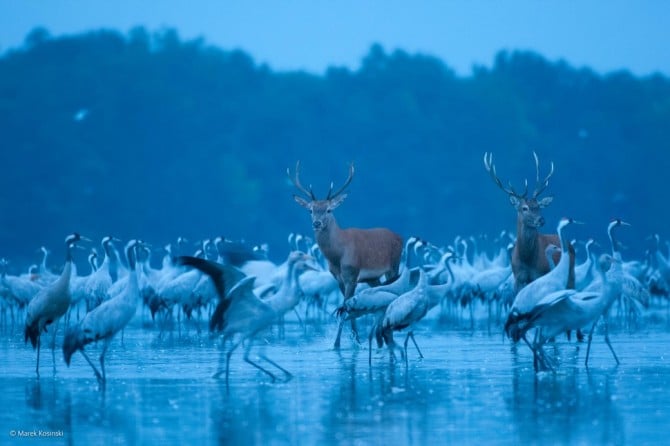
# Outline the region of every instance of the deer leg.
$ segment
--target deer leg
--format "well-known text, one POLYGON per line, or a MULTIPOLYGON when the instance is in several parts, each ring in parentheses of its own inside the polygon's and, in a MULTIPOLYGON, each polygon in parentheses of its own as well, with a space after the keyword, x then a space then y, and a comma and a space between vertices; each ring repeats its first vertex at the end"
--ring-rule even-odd
MULTIPOLYGON (((341 272, 342 276, 342 280, 344 284, 344 296, 345 300, 349 299, 354 295, 357 282, 358 278, 358 272, 355 268, 349 267, 343 267, 341 272)), ((351 326, 353 335, 355 340, 357 344, 360 344, 360 340, 357 329, 355 319, 351 319, 351 326)))

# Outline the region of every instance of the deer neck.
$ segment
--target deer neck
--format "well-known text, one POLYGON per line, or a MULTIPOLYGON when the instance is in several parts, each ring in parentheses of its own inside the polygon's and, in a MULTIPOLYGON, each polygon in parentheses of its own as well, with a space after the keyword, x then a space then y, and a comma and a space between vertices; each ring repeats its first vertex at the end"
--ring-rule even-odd
POLYGON ((529 262, 534 260, 537 256, 539 241, 539 232, 537 228, 527 226, 520 221, 517 228, 517 250, 519 258, 524 262, 529 262))
POLYGON ((344 233, 333 217, 328 223, 325 229, 316 232, 315 237, 319 248, 330 263, 338 264, 344 250, 344 233))

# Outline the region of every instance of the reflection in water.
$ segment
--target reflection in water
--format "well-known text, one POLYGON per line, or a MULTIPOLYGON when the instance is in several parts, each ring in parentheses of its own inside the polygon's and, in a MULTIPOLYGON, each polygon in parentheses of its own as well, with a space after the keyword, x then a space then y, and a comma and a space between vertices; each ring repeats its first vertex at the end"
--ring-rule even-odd
MULTIPOLYGON (((51 431, 63 431, 63 439, 70 435, 72 431, 72 419, 71 414, 72 404, 69 389, 61 387, 54 378, 48 379, 31 378, 25 382, 25 398, 26 406, 31 409, 34 416, 28 419, 18 419, 15 429, 28 430, 32 430, 39 429, 51 431)), ((10 406, 4 409, 11 409, 10 406)))
POLYGON ((512 394, 508 404, 520 443, 534 442, 543 439, 565 443, 580 443, 596 441, 605 444, 621 444, 625 442, 624 426, 617 408, 613 401, 613 392, 616 393, 613 377, 607 371, 589 372, 587 369, 563 366, 559 373, 537 373, 527 368, 515 368, 512 379, 512 394))
POLYGON ((548 353, 560 356, 559 372, 535 374, 532 368, 532 357, 526 347, 501 343, 499 336, 462 332, 422 333, 423 360, 411 358, 407 370, 403 362, 390 362, 387 351, 375 352, 369 367, 367 349, 353 347, 336 352, 330 348, 330 332, 320 337, 297 326, 285 345, 273 346, 272 356, 295 375, 288 383, 274 384, 239 358, 232 360, 229 392, 222 380, 211 379, 219 353, 211 344, 185 343, 152 347, 152 338, 139 331, 126 333, 126 350, 111 358, 116 372, 102 392, 83 360, 51 379, 34 379, 25 364, 31 352, 21 344, 15 347, 0 343, 0 351, 10 364, 0 376, 0 404, 9 410, 0 411, 0 434, 15 429, 63 430, 64 438, 54 444, 186 444, 400 444, 535 444, 539 442, 581 444, 661 443, 665 438, 662 428, 670 415, 670 368, 665 352, 670 336, 663 332, 637 339, 625 334, 616 339, 623 365, 614 368, 607 349, 596 350, 592 369, 585 369, 576 344, 564 342, 548 347, 548 353))
POLYGON ((434 386, 436 375, 423 369, 420 362, 411 364, 407 370, 402 362, 380 359, 369 366, 367 360, 367 351, 355 351, 350 358, 342 357, 340 361, 340 382, 328 389, 327 408, 321 423, 324 429, 324 434, 319 440, 319 444, 334 440, 355 443, 355 440, 368 440, 372 438, 381 443, 425 444, 431 429, 429 409, 438 407, 435 402, 449 400, 440 393, 447 389, 443 386, 434 386))

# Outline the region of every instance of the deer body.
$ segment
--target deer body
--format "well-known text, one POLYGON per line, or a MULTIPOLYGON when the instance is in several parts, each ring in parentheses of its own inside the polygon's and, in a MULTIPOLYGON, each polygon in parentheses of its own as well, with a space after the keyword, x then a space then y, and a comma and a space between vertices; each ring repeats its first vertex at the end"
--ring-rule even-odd
MULTIPOLYGON (((511 263, 513 274, 515 278, 515 287, 517 291, 524 286, 552 270, 545 254, 546 246, 553 245, 559 246, 560 242, 559 237, 555 234, 545 234, 541 233, 535 228, 531 228, 523 225, 520 218, 517 227, 517 238, 512 255, 511 263)), ((570 264, 570 274, 568 284, 568 288, 574 288, 574 251, 571 245, 569 246, 570 264)), ((554 264, 558 263, 560 259, 560 253, 553 254, 554 264)))
POLYGON ((340 229, 333 217, 326 230, 316 231, 315 236, 318 245, 328 262, 329 269, 338 282, 345 298, 353 296, 357 282, 375 282, 384 276, 389 280, 393 280, 398 274, 403 242, 400 236, 385 228, 363 229, 354 228, 340 229))
MULTIPOLYGON (((554 166, 552 162, 550 171, 542 182, 539 177, 539 161, 537 155, 533 153, 535 161, 537 185, 532 195, 528 198, 528 181, 525 182, 525 191, 521 194, 517 193, 512 186, 505 187, 497 176, 492 160, 492 154, 485 153, 484 158, 485 167, 496 184, 509 195, 510 202, 517 211, 517 238, 512 254, 512 269, 515 280, 515 292, 552 270, 545 255, 546 247, 552 244, 560 246, 559 236, 555 234, 543 234, 538 231, 546 223, 541 214, 541 209, 549 205, 554 199, 550 196, 539 199, 539 196, 548 185, 549 180, 554 173, 554 166)), ((574 288, 574 270, 575 254, 573 246, 569 244, 568 251, 570 258, 570 270, 568 284, 568 288, 574 288)), ((560 254, 554 254, 554 264, 559 262, 560 254)))
MULTIPOLYGON (((373 285, 378 284, 383 276, 387 283, 398 278, 403 246, 403 242, 401 236, 385 228, 362 229, 354 228, 343 229, 338 226, 332 211, 339 206, 347 196, 343 192, 352 180, 354 171, 353 164, 350 166, 349 175, 343 186, 336 193, 332 192, 332 182, 327 197, 322 200, 317 199, 311 188, 306 190, 301 184, 299 178, 299 161, 296 165, 295 178, 291 177, 287 169, 287 174, 298 190, 305 194, 308 200, 294 194, 296 202, 310 211, 317 244, 328 262, 330 272, 337 281, 345 300, 353 296, 357 283, 366 282, 373 285)), ((339 328, 334 347, 339 347, 342 324, 339 328)), ((352 319, 352 327, 355 331, 354 319, 352 319)))

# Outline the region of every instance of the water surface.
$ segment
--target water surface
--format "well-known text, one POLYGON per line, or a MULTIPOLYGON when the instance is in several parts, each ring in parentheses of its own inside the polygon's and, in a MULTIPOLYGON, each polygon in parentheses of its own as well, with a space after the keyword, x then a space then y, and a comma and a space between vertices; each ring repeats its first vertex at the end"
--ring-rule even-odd
MULTIPOLYGON (((220 360, 218 344, 192 327, 187 332, 159 335, 157 329, 139 323, 140 316, 111 346, 107 358, 107 385, 101 390, 84 358, 77 353, 68 369, 57 351, 57 374, 53 376, 50 351, 43 349, 41 375, 37 380, 34 370, 35 354, 16 330, 1 337, 2 372, 0 376, 0 443, 5 445, 12 432, 48 431, 63 433, 61 438, 22 440, 53 444, 317 444, 570 444, 664 444, 670 434, 670 367, 667 350, 670 340, 667 322, 643 325, 634 331, 615 330, 611 338, 622 365, 616 365, 600 334, 596 334, 589 369, 583 367, 585 345, 560 339, 547 350, 558 357, 561 365, 556 373, 534 373, 529 348, 504 341, 498 328, 477 327, 473 330, 463 324, 445 324, 432 317, 420 323, 415 335, 425 357, 421 359, 410 343, 408 368, 400 361, 391 361, 387 350, 375 350, 369 367, 367 346, 345 339, 340 353, 331 348, 336 326, 331 322, 319 324, 287 321, 283 339, 271 332, 252 352, 263 352, 294 375, 289 382, 272 383, 269 377, 243 361, 242 349, 232 355, 229 388, 223 379, 212 378, 220 360)), ((88 346, 92 358, 97 358, 100 346, 88 346)))

